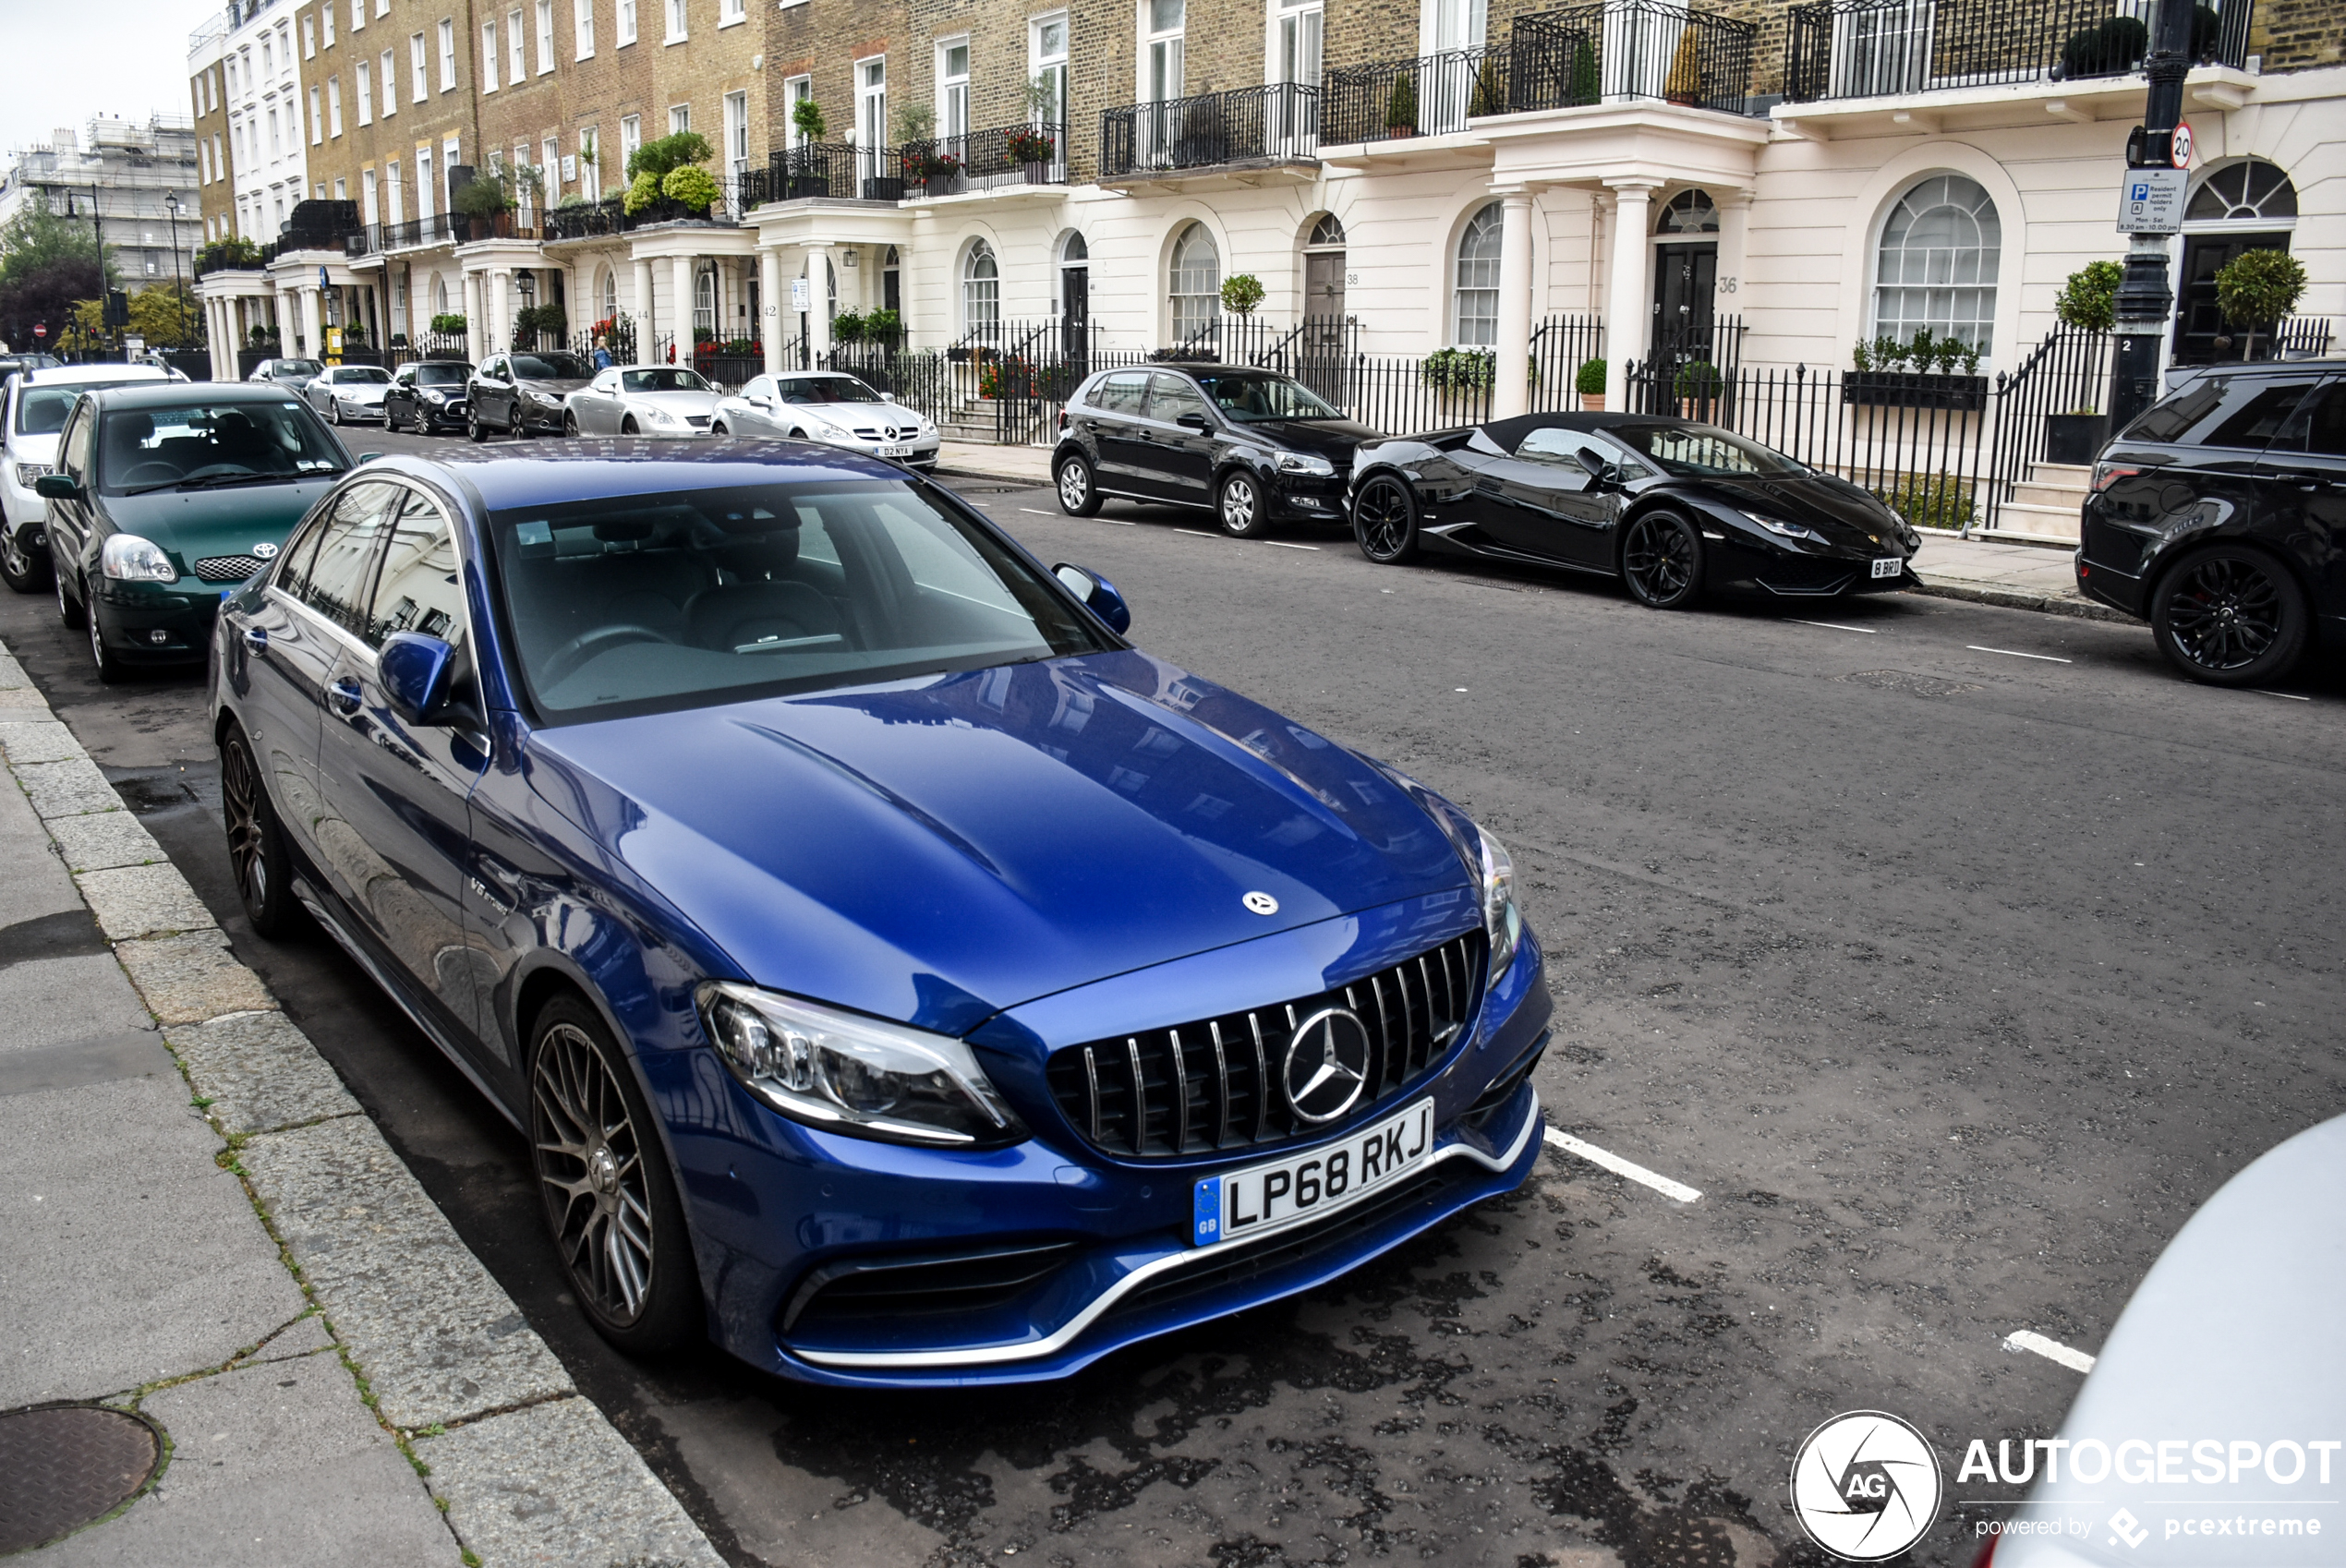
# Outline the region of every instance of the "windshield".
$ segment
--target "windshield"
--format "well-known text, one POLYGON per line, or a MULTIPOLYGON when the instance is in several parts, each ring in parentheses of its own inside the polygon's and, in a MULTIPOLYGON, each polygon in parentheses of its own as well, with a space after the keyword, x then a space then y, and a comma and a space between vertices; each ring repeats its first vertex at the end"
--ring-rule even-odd
POLYGON ((1273 420, 1343 418, 1342 414, 1300 383, 1284 377, 1260 373, 1243 374, 1205 371, 1195 375, 1197 382, 1225 416, 1241 424, 1273 420))
POLYGON ((336 385, 367 384, 387 384, 390 379, 387 371, 376 367, 349 367, 340 369, 334 377, 336 385))
POLYGON ((182 486, 189 488, 337 474, 351 465, 345 452, 305 404, 289 398, 282 402, 203 402, 113 410, 103 415, 99 431, 101 489, 104 494, 120 495, 182 486))
POLYGON ((1804 474, 1809 470, 1790 458, 1719 428, 1706 425, 1626 424, 1607 427, 1602 434, 1632 451, 1650 457, 1666 472, 1678 476, 1720 476, 1804 474))
POLYGON ((469 373, 469 367, 453 365, 433 364, 416 366, 414 379, 417 384, 438 386, 465 385, 469 373))
POLYGON ((586 380, 593 373, 586 361, 574 355, 558 353, 537 355, 515 355, 511 361, 512 373, 517 380, 586 380))
POLYGON ((906 483, 877 480, 671 492, 491 513, 489 522, 524 676, 540 713, 552 721, 615 717, 1095 652, 1115 645, 1052 582, 982 527, 943 510, 906 483))
POLYGON ((696 372, 683 368, 626 369, 622 376, 623 390, 629 392, 709 392, 711 387, 696 372))
POLYGON ((18 398, 15 428, 17 434, 53 435, 59 432, 76 399, 85 391, 135 383, 123 380, 84 382, 48 387, 26 388, 18 398))
POLYGON ((320 361, 305 359, 282 359, 276 362, 274 375, 284 375, 316 376, 323 371, 320 361))
POLYGON ((785 380, 780 383, 781 402, 793 404, 848 403, 878 403, 882 400, 877 392, 859 379, 845 374, 785 380))

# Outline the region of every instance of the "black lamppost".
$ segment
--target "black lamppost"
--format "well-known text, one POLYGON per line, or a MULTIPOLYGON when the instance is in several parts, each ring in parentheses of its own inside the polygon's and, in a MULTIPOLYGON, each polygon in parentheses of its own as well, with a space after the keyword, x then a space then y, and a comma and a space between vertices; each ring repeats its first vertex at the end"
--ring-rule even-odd
POLYGON ((183 346, 187 336, 186 306, 186 293, 176 239, 176 223, 181 204, 175 192, 166 194, 164 201, 171 222, 171 241, 175 268, 175 284, 178 304, 178 335, 183 346))

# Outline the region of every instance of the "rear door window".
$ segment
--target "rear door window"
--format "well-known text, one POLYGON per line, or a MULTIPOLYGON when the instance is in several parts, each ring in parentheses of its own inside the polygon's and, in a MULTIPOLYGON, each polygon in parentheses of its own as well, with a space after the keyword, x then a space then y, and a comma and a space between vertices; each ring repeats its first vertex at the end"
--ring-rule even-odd
POLYGON ((1103 413, 1118 416, 1137 418, 1142 415, 1148 378, 1144 372, 1117 372, 1106 377, 1094 394, 1094 406, 1103 413))
POLYGON ((2316 376, 2213 375, 2146 412, 2125 432, 2128 440, 2173 444, 2260 450, 2266 446, 2320 378, 2316 376))
POLYGON ((298 597, 306 605, 352 635, 366 640, 369 592, 379 543, 393 513, 408 491, 392 482, 370 481, 355 484, 336 500, 298 597))

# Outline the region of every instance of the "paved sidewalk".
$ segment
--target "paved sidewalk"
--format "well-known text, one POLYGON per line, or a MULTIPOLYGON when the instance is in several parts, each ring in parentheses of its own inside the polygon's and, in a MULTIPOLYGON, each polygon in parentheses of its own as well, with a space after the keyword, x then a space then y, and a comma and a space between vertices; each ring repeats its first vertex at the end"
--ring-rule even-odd
MULTIPOLYGON (((2070 550, 1929 534, 1916 557, 1915 570, 1930 594, 2005 607, 2125 622, 2131 618, 2085 598, 2076 589, 2070 550)), ((942 448, 939 470, 951 476, 1048 485, 1050 451, 1041 447, 1010 447, 949 441, 942 448)))
MULTIPOLYGON (((18 1560, 31 1564, 265 1568, 470 1563, 715 1567, 722 1562, 675 1500, 589 1401, 427 1197, 313 1046, 240 963, 192 890, 1 645, 0 652, 0 1424, 20 1406, 72 1402, 138 1412, 165 1436, 149 1482, 115 1513, 18 1560)), ((0 1472, 0 1527, 47 1500, 71 1462, 0 1440, 0 1454, 45 1466, 37 1476, 0 1472)))

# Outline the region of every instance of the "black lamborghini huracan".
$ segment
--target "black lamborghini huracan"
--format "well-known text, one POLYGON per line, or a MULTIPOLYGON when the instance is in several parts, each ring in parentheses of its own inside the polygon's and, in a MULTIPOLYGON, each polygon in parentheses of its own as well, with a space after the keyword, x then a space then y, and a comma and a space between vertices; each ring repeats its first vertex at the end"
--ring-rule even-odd
POLYGON ((1657 609, 1685 608, 1709 590, 1815 598, 1908 586, 1918 536, 1874 494, 1714 426, 1665 416, 1625 414, 1540 414, 1364 445, 1354 458, 1346 501, 1360 549, 1373 562, 1400 565, 1423 551, 1446 551, 1621 577, 1641 602, 1657 609))

